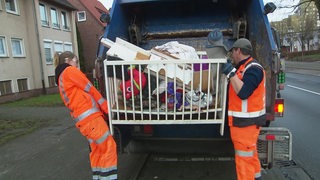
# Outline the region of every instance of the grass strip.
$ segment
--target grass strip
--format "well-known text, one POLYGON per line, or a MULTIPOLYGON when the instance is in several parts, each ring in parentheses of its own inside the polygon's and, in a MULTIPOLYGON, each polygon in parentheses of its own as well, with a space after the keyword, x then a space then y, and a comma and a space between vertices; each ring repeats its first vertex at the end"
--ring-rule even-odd
POLYGON ((42 120, 36 119, 32 120, 28 119, 22 119, 20 120, 0 120, 0 145, 1 145, 11 140, 23 135, 28 134, 32 132, 41 127, 47 126, 49 122, 47 121, 49 120, 42 120))
POLYGON ((12 107, 50 107, 59 106, 63 106, 63 103, 61 99, 60 94, 52 94, 48 95, 42 95, 35 97, 33 97, 16 101, 4 104, 5 106, 12 107))

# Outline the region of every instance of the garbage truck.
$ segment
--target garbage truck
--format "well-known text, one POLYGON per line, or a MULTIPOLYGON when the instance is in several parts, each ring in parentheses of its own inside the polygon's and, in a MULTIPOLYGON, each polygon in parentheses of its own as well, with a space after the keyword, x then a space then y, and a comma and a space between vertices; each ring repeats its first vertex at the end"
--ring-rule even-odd
MULTIPOLYGON (((251 41, 254 49, 253 55, 262 65, 266 71, 266 119, 268 123, 261 131, 258 144, 259 157, 263 166, 270 168, 275 161, 292 160, 292 138, 289 130, 282 127, 268 127, 276 118, 284 115, 284 101, 281 97, 279 86, 279 75, 284 73, 280 65, 279 43, 276 30, 272 29, 268 20, 267 14, 273 12, 276 7, 271 2, 264 5, 263 0, 118 0, 114 1, 109 13, 101 16, 100 20, 108 23, 99 42, 95 64, 95 84, 108 101, 109 105, 109 112, 106 118, 110 126, 111 131, 116 140, 119 153, 147 151, 157 153, 166 147, 168 151, 175 153, 180 150, 185 154, 191 146, 176 148, 165 145, 160 148, 156 145, 155 141, 168 142, 179 140, 186 142, 204 141, 217 144, 207 152, 217 155, 233 156, 233 148, 229 134, 226 115, 227 89, 227 79, 221 70, 221 65, 227 61, 227 56, 220 56, 219 48, 208 58, 208 34, 214 29, 220 29, 223 35, 223 47, 231 47, 233 42, 240 38, 246 38, 251 41)), ((193 153, 203 153, 198 143, 196 150, 190 150, 193 153)))

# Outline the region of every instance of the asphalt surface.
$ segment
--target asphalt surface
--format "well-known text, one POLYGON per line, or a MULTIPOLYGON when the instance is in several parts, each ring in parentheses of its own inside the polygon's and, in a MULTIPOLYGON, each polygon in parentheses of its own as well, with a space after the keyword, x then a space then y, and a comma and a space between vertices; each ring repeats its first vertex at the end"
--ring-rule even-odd
POLYGON ((58 180, 69 179, 91 179, 91 172, 88 155, 89 151, 88 144, 86 140, 78 131, 75 127, 66 108, 64 107, 52 107, 48 108, 44 107, 20 108, 9 108, 2 105, 0 108, 0 119, 25 119, 25 117, 36 119, 46 119, 55 121, 50 126, 42 128, 30 134, 19 137, 1 146, 0 147, 1 156, 0 157, 0 180, 26 180, 31 179, 35 180, 46 179, 58 180))
MULTIPOLYGON (((40 129, 30 134, 19 137, 1 146, 0 147, 1 156, 0 157, 0 180, 8 180, 33 179, 31 180, 52 179, 62 180, 76 179, 80 180, 91 179, 91 173, 88 156, 89 150, 87 141, 78 131, 75 127, 66 107, 50 107, 10 108, 0 105, 0 118, 10 119, 23 119, 27 116, 36 119, 46 119, 53 121, 52 125, 40 129)), ((320 61, 311 63, 286 62, 286 71, 290 72, 310 74, 320 76, 320 61)), ((119 179, 127 179, 122 177, 126 177, 124 169, 128 168, 128 166, 134 166, 134 164, 121 164, 118 170, 124 174, 119 173, 119 179)), ((120 161, 128 156, 118 157, 120 161)))
MULTIPOLYGON (((47 119, 54 122, 50 126, 42 128, 30 134, 19 137, 1 146, 0 147, 1 156, 0 157, 0 180, 53 180, 86 180, 91 179, 91 172, 89 159, 88 155, 89 151, 87 140, 83 137, 75 127, 66 107, 49 107, 11 108, 0 105, 0 119, 23 119, 27 116, 34 119, 47 119)), ((137 176, 144 162, 145 154, 126 154, 119 156, 118 173, 119 180, 134 180, 137 176)), ((163 176, 165 172, 158 170, 163 170, 168 172, 166 175, 171 178, 170 170, 172 174, 179 169, 176 165, 168 169, 167 165, 161 166, 164 163, 156 163, 157 167, 144 171, 144 179, 149 179, 151 174, 152 180, 160 175, 163 176), (152 172, 159 175, 153 176, 152 172), (145 174, 147 172, 150 174, 145 174)), ((272 170, 264 173, 265 180, 270 180, 275 178, 279 180, 283 180, 282 172, 276 168, 272 168, 272 170)), ((233 161, 221 162, 224 167, 232 168, 233 161), (228 166, 223 164, 229 164, 228 166)), ((194 177, 196 172, 192 172, 191 168, 188 172, 182 173, 183 175, 192 174, 189 178, 194 177)), ((206 166, 208 174, 216 172, 208 170, 209 166, 206 166)), ((220 173, 223 178, 224 171, 220 168, 220 173)), ((196 166, 196 169, 205 166, 202 163, 201 166, 196 166)), ((185 167, 193 167, 194 165, 187 166, 185 163, 185 167)), ((211 166, 216 163, 210 162, 211 166)), ((184 178, 176 178, 179 179, 186 179, 184 178)), ((195 177, 201 177, 200 175, 195 177)))

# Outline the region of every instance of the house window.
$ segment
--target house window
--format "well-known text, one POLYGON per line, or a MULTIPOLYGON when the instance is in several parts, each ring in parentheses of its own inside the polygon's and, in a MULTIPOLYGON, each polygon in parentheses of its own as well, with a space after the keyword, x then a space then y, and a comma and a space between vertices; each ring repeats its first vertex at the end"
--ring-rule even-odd
POLYGON ((8 81, 0 81, 0 95, 4 95, 12 93, 11 80, 6 80, 8 81))
POLYGON ((64 50, 67 51, 73 52, 72 48, 72 44, 70 43, 65 43, 64 46, 64 50))
POLYGON ((44 26, 49 26, 49 23, 47 17, 47 13, 45 5, 41 4, 39 4, 39 8, 40 14, 41 24, 44 26))
POLYGON ((6 11, 9 13, 18 14, 18 11, 17 4, 16 0, 5 0, 6 11))
POLYGON ((7 57, 7 52, 5 37, 0 36, 0 57, 7 57))
POLYGON ((26 91, 28 90, 27 79, 28 78, 23 78, 25 79, 19 79, 17 80, 19 92, 26 91))
POLYGON ((81 11, 77 12, 78 23, 79 22, 86 21, 86 15, 85 11, 81 11))
POLYGON ((54 51, 60 53, 64 52, 63 51, 63 46, 62 42, 54 42, 54 51))
POLYGON ((48 41, 45 41, 44 44, 44 52, 47 66, 49 64, 53 64, 53 60, 52 49, 52 43, 48 41))
POLYGON ((55 28, 60 28, 59 22, 58 19, 58 14, 56 9, 52 8, 51 7, 50 13, 51 11, 51 17, 52 27, 55 28))
POLYGON ((66 30, 70 30, 70 26, 69 28, 67 17, 67 13, 63 11, 61 13, 61 24, 63 29, 66 30))
POLYGON ((13 38, 11 39, 12 53, 13 57, 24 57, 25 55, 24 49, 23 40, 18 38, 13 38))
POLYGON ((48 76, 49 87, 55 87, 56 85, 55 80, 55 76, 48 76))

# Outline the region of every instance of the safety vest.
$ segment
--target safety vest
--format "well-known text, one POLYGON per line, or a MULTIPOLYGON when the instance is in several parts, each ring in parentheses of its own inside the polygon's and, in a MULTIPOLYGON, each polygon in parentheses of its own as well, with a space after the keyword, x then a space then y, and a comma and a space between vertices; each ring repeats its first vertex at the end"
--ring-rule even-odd
POLYGON ((65 68, 59 76, 58 82, 60 94, 62 99, 64 103, 69 109, 71 115, 77 124, 77 125, 87 119, 91 119, 103 115, 100 109, 106 113, 108 113, 108 109, 107 102, 92 84, 82 72, 74 67, 70 66, 65 68))
POLYGON ((254 61, 251 56, 248 60, 237 69, 236 74, 241 81, 247 69, 253 66, 259 66, 263 71, 263 78, 258 86, 248 98, 243 100, 240 98, 238 96, 231 84, 229 86, 229 94, 228 113, 228 117, 232 117, 233 125, 238 126, 247 126, 252 125, 257 123, 257 121, 261 122, 261 117, 265 115, 266 111, 265 104, 265 72, 262 66, 258 63, 254 61))

